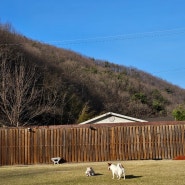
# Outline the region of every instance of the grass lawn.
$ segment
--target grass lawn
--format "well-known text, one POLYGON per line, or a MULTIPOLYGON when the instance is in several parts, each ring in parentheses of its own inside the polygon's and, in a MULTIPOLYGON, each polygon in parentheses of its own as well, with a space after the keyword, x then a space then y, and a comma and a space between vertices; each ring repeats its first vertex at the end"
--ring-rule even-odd
POLYGON ((124 166, 126 170, 126 180, 122 179, 120 180, 112 179, 112 175, 110 171, 108 171, 107 162, 83 163, 66 163, 58 165, 41 165, 19 166, 0 166, 0 184, 3 185, 63 185, 82 185, 86 184, 91 185, 110 185, 114 184, 135 185, 185 185, 185 160, 178 161, 174 160, 143 160, 135 161, 121 161, 124 166), (85 175, 85 171, 88 166, 92 166, 96 174, 95 176, 87 177, 85 175))

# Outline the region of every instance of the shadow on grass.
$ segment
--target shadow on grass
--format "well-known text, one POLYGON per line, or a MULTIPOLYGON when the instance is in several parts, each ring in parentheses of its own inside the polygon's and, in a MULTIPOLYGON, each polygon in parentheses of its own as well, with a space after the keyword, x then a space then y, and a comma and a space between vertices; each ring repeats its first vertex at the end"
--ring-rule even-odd
POLYGON ((95 176, 99 176, 104 174, 99 173, 95 173, 94 177, 95 176))
POLYGON ((126 175, 125 178, 128 179, 141 178, 142 176, 129 175, 126 175))

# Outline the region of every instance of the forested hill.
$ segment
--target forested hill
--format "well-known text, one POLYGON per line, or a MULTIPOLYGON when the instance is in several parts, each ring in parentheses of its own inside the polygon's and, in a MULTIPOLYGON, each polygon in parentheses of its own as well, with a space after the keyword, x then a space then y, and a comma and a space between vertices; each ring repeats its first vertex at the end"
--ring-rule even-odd
POLYGON ((1 125, 14 126, 34 125, 75 124, 106 112, 113 112, 142 119, 158 118, 163 117, 167 119, 172 116, 172 111, 179 104, 184 103, 185 97, 185 90, 171 84, 142 71, 132 68, 114 64, 107 61, 102 61, 86 57, 72 51, 58 48, 29 39, 12 31, 10 25, 0 25, 0 70, 1 74, 0 79, 0 121, 1 125))

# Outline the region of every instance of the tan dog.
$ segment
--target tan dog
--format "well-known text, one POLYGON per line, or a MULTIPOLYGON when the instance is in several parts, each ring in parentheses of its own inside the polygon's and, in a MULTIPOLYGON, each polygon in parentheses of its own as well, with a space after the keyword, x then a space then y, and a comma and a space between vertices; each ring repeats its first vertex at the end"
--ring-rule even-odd
POLYGON ((85 171, 86 176, 94 176, 95 174, 95 173, 92 167, 87 167, 86 172, 85 171))

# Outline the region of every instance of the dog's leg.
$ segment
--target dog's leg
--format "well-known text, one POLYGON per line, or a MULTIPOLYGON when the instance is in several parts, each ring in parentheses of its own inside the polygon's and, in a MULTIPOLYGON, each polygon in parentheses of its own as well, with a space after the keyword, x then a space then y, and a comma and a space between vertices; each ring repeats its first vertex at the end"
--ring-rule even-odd
POLYGON ((113 175, 112 179, 114 179, 114 172, 112 172, 112 177, 113 175))

